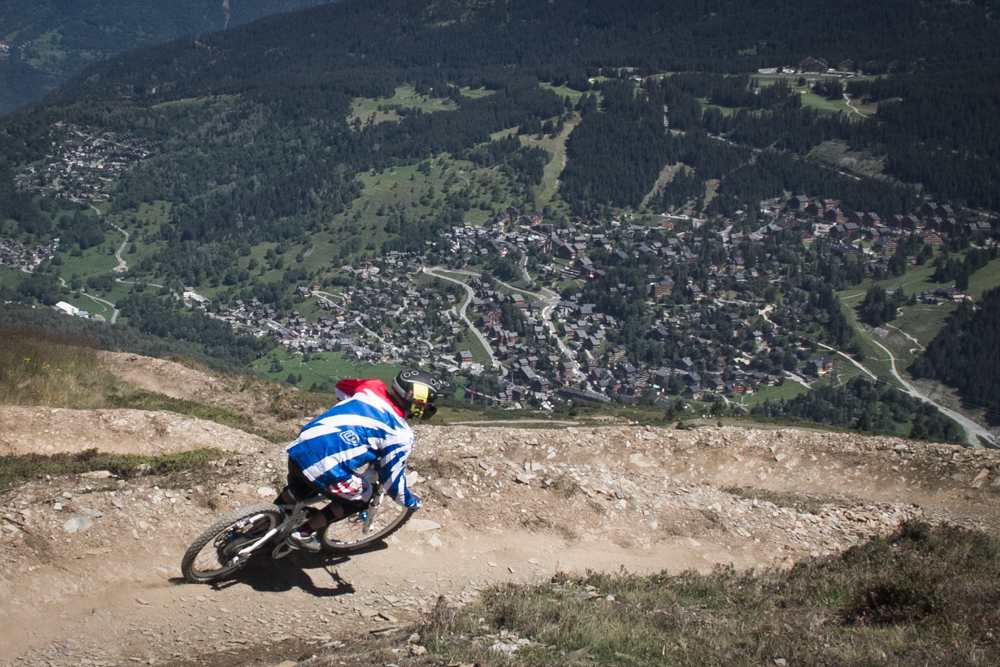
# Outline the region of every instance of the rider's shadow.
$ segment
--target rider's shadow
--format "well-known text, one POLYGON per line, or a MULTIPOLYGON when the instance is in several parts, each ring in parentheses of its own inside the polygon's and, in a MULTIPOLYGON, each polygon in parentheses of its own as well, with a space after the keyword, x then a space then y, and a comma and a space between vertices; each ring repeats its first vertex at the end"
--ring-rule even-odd
MULTIPOLYGON (((249 561, 233 578, 217 584, 215 588, 220 589, 239 584, 247 585, 259 592, 286 592, 296 588, 316 597, 334 597, 355 593, 354 586, 339 575, 336 566, 350 561, 350 557, 346 555, 311 554, 299 552, 293 552, 279 561, 265 558, 249 561), (316 572, 321 569, 329 575, 330 586, 318 584, 306 570, 316 572)), ((375 544, 370 548, 355 553, 355 555, 387 548, 385 544, 375 544)))

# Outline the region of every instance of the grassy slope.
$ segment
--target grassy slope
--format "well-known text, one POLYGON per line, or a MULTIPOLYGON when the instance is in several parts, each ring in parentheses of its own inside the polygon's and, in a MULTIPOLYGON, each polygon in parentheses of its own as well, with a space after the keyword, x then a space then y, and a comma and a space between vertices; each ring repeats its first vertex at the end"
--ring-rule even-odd
MULTIPOLYGON (((905 369, 913 362, 921 346, 926 346, 944 326, 948 316, 956 309, 956 304, 930 305, 919 303, 913 306, 903 306, 901 316, 875 332, 871 328, 858 322, 855 308, 874 281, 867 280, 861 285, 839 293, 843 311, 857 330, 867 357, 863 363, 881 378, 896 383, 890 372, 890 365, 884 352, 872 344, 871 340, 876 340, 889 349, 897 359, 896 369, 905 378, 910 378, 905 369), (904 333, 918 340, 919 344, 907 338, 904 333)), ((878 283, 889 289, 904 289, 908 294, 934 288, 936 284, 930 281, 935 269, 929 264, 910 268, 905 275, 878 283)), ((976 300, 980 299, 984 291, 1000 286, 1000 260, 995 260, 975 273, 970 280, 969 294, 976 300)))
POLYGON ((328 352, 317 354, 311 354, 309 361, 303 361, 303 355, 290 355, 286 348, 280 347, 253 363, 253 371, 259 375, 283 382, 289 374, 302 375, 302 380, 298 385, 308 388, 314 383, 318 385, 326 383, 330 389, 338 379, 354 377, 375 377, 389 382, 399 372, 399 368, 386 364, 373 365, 366 362, 360 362, 351 358, 346 353, 328 352), (283 367, 281 371, 271 372, 270 367, 274 358, 278 359, 283 367))
POLYGON ((763 403, 766 399, 772 403, 776 403, 783 399, 788 400, 806 392, 807 388, 799 383, 787 379, 782 385, 773 387, 768 387, 758 390, 754 394, 744 396, 730 400, 737 404, 741 404, 751 408, 763 403))
MULTIPOLYGON (((585 578, 559 574, 549 582, 536 585, 504 584, 488 589, 474 605, 449 610, 444 603, 425 619, 422 633, 432 651, 444 662, 497 664, 500 654, 495 643, 522 645, 502 664, 729 665, 795 664, 852 665, 996 664, 1000 659, 1000 646, 994 636, 1000 592, 1000 544, 995 537, 951 527, 909 523, 892 536, 877 537, 836 557, 803 561, 790 571, 742 572, 720 566, 710 574, 687 573, 649 575, 589 573, 585 578)), ((782 507, 792 504, 774 497, 782 507)))

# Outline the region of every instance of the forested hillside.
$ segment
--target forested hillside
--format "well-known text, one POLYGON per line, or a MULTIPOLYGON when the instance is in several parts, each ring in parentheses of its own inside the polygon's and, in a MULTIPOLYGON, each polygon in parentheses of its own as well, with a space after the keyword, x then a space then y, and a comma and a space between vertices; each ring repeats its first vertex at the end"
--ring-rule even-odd
POLYGON ((992 2, 958 4, 941 0, 919 3, 908 0, 890 0, 874 8, 862 0, 808 8, 791 1, 716 2, 708 0, 668 4, 651 0, 558 0, 542 3, 520 0, 505 2, 397 2, 393 0, 350 1, 279 16, 237 30, 181 40, 95 66, 62 90, 62 95, 150 92, 155 88, 162 94, 174 89, 203 90, 238 81, 351 69, 408 72, 408 80, 433 72, 443 79, 466 83, 469 76, 482 83, 484 70, 515 67, 546 78, 546 71, 578 83, 601 67, 631 66, 650 71, 687 71, 748 72, 758 68, 795 63, 811 54, 835 63, 848 58, 874 72, 910 67, 915 61, 958 65, 998 58, 992 2))
POLYGON ((979 308, 974 310, 971 303, 964 304, 951 315, 945 327, 928 346, 924 354, 917 359, 910 370, 914 376, 938 379, 957 389, 962 397, 971 405, 977 408, 985 408, 989 419, 995 423, 1000 422, 1000 318, 1000 289, 994 289, 985 294, 979 308))
MULTIPOLYGON (((350 0, 268 18, 250 25, 155 46, 92 66, 51 96, 52 103, 31 113, 7 117, 0 139, 6 169, 47 160, 52 148, 74 138, 67 125, 137 137, 156 146, 148 159, 113 180, 110 211, 135 211, 143 202, 170 201, 169 225, 156 229, 159 240, 252 244, 296 238, 319 230, 360 196, 359 172, 415 163, 443 153, 477 159, 491 134, 516 129, 521 136, 554 136, 573 120, 559 192, 561 202, 578 215, 603 207, 636 209, 645 199, 655 211, 693 204, 696 210, 722 217, 790 192, 819 192, 838 201, 844 211, 874 211, 884 216, 915 211, 921 193, 971 208, 995 208, 1000 200, 1000 92, 994 85, 1000 53, 990 4, 894 1, 875 10, 861 4, 805 11, 788 3, 694 3, 606 2, 406 3, 350 0), (814 93, 785 80, 711 74, 790 64, 810 55, 850 59, 868 72, 892 71, 888 77, 850 81, 846 87, 857 100, 877 104, 875 115, 830 114, 802 101, 819 93, 836 98, 844 87, 820 82, 814 93), (395 123, 348 121, 354 98, 389 98, 407 82, 422 96, 441 100, 441 112, 398 115, 395 123), (888 178, 861 178, 810 158, 813 150, 831 140, 872 155, 888 178), (653 191, 664 165, 684 164, 680 177, 653 191), (537 86, 540 81, 583 96, 558 95, 537 86), (660 72, 700 70, 668 77, 660 72), (703 195, 714 182, 712 200, 703 195)), ((13 232, 46 236, 64 203, 39 202, 10 186, 14 171, 4 177, 3 215, 13 232)), ((390 219, 396 250, 420 245, 474 204, 466 193, 418 224, 398 210, 390 219)), ((548 160, 541 154, 502 158, 529 203, 548 160)), ((210 249, 209 275, 226 273, 232 262, 210 249)), ((341 236, 350 256, 357 230, 345 224, 341 236)), ((170 270, 195 283, 184 265, 185 250, 170 270)), ((62 225, 63 237, 84 237, 62 225)))
POLYGON ((313 6, 330 0, 240 0, 231 3, 223 0, 178 0, 166 3, 137 2, 133 0, 99 0, 88 2, 74 2, 62 0, 1 0, 0 5, 0 43, 6 45, 5 56, 0 56, 0 115, 40 99, 46 93, 86 66, 108 57, 185 36, 222 30, 253 21, 264 16, 313 6))
POLYGON ((464 378, 495 403, 521 401, 540 407, 597 396, 629 402, 722 401, 777 416, 795 416, 848 425, 866 399, 894 405, 892 413, 868 415, 870 427, 948 440, 963 439, 962 431, 923 404, 851 380, 858 374, 880 382, 889 370, 861 365, 874 346, 868 330, 923 311, 930 323, 910 339, 930 340, 955 302, 997 286, 995 213, 1000 204, 1000 56, 993 2, 899 1, 804 8, 789 2, 498 2, 343 0, 143 49, 91 65, 29 112, 7 115, 0 126, 0 299, 62 308, 64 312, 122 322, 136 331, 295 383, 320 384, 342 372, 344 358, 391 364, 462 364, 464 378), (856 289, 858 301, 844 309, 835 291, 856 289))

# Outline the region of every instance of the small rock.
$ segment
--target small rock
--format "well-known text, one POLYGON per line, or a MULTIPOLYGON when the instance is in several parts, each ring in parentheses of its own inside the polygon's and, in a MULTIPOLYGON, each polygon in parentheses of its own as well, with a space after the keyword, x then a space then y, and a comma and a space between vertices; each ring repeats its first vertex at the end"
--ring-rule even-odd
POLYGON ((531 558, 527 561, 531 564, 535 565, 539 564, 539 559, 535 558, 531 558))
POLYGON ((791 557, 785 557, 777 566, 778 571, 785 572, 789 571, 793 568, 795 564, 791 557))
POLYGON ((408 639, 408 643, 414 644, 419 643, 421 640, 421 635, 417 633, 412 633, 408 639))
POLYGON ((774 456, 775 461, 780 462, 785 459, 787 458, 787 454, 783 453, 779 453, 774 456))
POLYGON ((135 601, 139 604, 143 606, 149 606, 150 604, 147 600, 140 598, 135 598, 137 599, 135 601))
POLYGON ((53 505, 53 510, 57 511, 61 511, 63 508, 62 504, 56 501, 53 505))
POLYGON ((773 660, 776 665, 782 666, 786 665, 786 659, 782 658, 777 658, 773 660))
POLYGON ((629 459, 630 463, 641 468, 646 468, 655 467, 659 464, 654 460, 641 453, 630 454, 629 459))
POLYGON ((94 608, 92 614, 105 623, 109 623, 114 619, 110 613, 99 608, 94 608))
POLYGON ((380 612, 377 616, 382 619, 390 623, 397 623, 398 619, 392 615, 386 612, 380 612))
POLYGON ((93 471, 82 473, 79 477, 94 479, 105 479, 109 478, 113 476, 109 471, 105 470, 101 470, 97 471, 93 471))
POLYGON ((278 493, 272 488, 267 486, 263 486, 257 489, 257 495, 261 497, 275 497, 278 493))
POLYGON ((62 495, 63 498, 68 499, 72 499, 73 495, 69 492, 64 492, 62 495))
POLYGON ((443 547, 444 543, 440 539, 436 533, 428 539, 427 543, 431 546, 437 548, 443 547))
POLYGON ((425 655, 427 653, 427 649, 423 646, 418 645, 414 645, 410 647, 410 651, 412 655, 417 656, 425 655))
POLYGON ((417 519, 415 520, 410 520, 406 525, 406 530, 413 532, 424 532, 441 528, 440 523, 425 519, 417 519))
POLYGON ((988 477, 989 470, 985 468, 980 471, 972 481, 970 485, 974 488, 979 488, 983 486, 988 477))
POLYGON ((9 524, 4 524, 0 529, 4 534, 11 535, 15 534, 20 531, 18 531, 17 527, 9 524))
POLYGON ((536 476, 532 474, 528 473, 518 474, 515 478, 517 482, 524 484, 530 484, 531 480, 533 480, 536 476))
POLYGON ((63 529, 70 533, 76 533, 83 532, 92 527, 94 524, 93 520, 87 516, 78 516, 70 519, 63 524, 63 529))
POLYGON ((298 663, 294 661, 288 660, 286 660, 275 666, 278 667, 295 667, 298 663))

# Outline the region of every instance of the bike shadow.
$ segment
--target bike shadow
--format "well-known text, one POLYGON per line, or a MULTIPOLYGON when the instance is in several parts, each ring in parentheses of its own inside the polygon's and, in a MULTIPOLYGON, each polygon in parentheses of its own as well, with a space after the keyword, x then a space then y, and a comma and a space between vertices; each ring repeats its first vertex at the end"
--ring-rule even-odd
POLYGON ((296 551, 279 560, 266 558, 250 561, 231 579, 216 584, 212 587, 218 591, 234 585, 245 585, 259 592, 286 592, 296 588, 315 597, 336 597, 355 593, 355 587, 351 583, 341 577, 336 567, 350 561, 351 557, 385 549, 387 545, 377 544, 361 551, 354 552, 351 556, 319 553, 315 554, 296 551), (317 573, 323 570, 329 578, 329 586, 324 583, 325 577, 317 573))

